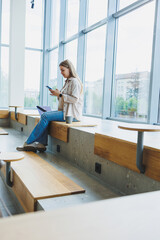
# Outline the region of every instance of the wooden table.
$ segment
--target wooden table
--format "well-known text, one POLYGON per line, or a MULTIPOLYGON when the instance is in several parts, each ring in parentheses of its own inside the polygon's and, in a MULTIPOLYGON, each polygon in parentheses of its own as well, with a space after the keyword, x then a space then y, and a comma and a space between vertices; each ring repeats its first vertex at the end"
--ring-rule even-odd
POLYGON ((143 163, 143 146, 144 132, 156 132, 160 131, 160 127, 152 125, 138 124, 128 124, 124 125, 119 125, 118 128, 126 130, 135 131, 139 132, 138 133, 137 141, 137 145, 136 162, 137 168, 139 169, 141 173, 144 173, 145 171, 145 167, 143 163))
POLYGON ((21 108, 23 106, 8 106, 14 108, 15 108, 15 119, 18 120, 17 113, 17 108, 21 108))
POLYGON ((0 153, 0 160, 6 162, 6 182, 8 186, 12 187, 13 185, 13 181, 11 179, 11 162, 16 161, 18 161, 24 158, 24 154, 15 152, 4 152, 0 153))

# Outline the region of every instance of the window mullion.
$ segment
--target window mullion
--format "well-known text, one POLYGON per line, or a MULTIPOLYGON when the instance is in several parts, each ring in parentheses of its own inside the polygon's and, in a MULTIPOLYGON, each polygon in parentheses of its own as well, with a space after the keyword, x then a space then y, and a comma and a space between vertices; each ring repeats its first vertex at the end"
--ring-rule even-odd
POLYGON ((40 101, 41 105, 47 105, 48 101, 48 92, 46 88, 44 87, 48 84, 49 70, 49 53, 45 50, 49 48, 50 34, 49 28, 50 24, 50 18, 51 14, 50 11, 51 7, 50 3, 51 4, 50 0, 45 0, 44 3, 44 20, 43 37, 43 57, 42 68, 42 72, 41 76, 42 76, 41 80, 40 89, 40 101))
MULTIPOLYGON (((65 30, 66 24, 65 26, 66 18, 66 11, 67 1, 65 0, 61 0, 60 15, 60 24, 59 39, 59 43, 58 60, 58 64, 64 60, 64 44, 61 42, 64 41, 65 37, 65 30)), ((58 71, 57 78, 58 78, 57 85, 58 89, 61 89, 63 85, 63 78, 60 72, 61 71, 58 71)))
POLYGON ((160 57, 159 59, 160 53, 160 11, 160 1, 158 0, 156 2, 155 10, 156 8, 155 19, 154 33, 153 46, 152 63, 151 72, 150 91, 149 111, 148 116, 149 116, 148 121, 150 123, 157 123, 158 115, 159 94, 160 86, 160 82, 159 78, 160 74, 160 57))
MULTIPOLYGON (((102 114, 102 118, 109 118, 110 116, 112 90, 113 71, 114 59, 114 48, 115 36, 116 24, 116 20, 114 19, 111 21, 109 21, 106 27, 107 27, 106 36, 106 42, 105 61, 104 79, 103 94, 103 99, 102 114)), ((116 0, 109 0, 108 9, 108 16, 112 15, 115 11, 116 13, 116 0)))
MULTIPOLYGON (((85 61, 85 34, 81 33, 78 39, 78 45, 77 62, 77 71, 80 78, 84 85, 84 75, 85 69, 84 71, 85 61)), ((79 18, 79 32, 80 32, 86 27, 87 17, 87 12, 88 0, 86 1, 80 1, 80 5, 79 18)))
MULTIPOLYGON (((2 25, 2 0, 0 0, 0 46, 1 44, 0 49, 0 70, 1 68, 1 47, 2 47, 1 43, 1 39, 2 25)), ((1 73, 0 76, 0 89, 2 89, 1 86, 1 73)))

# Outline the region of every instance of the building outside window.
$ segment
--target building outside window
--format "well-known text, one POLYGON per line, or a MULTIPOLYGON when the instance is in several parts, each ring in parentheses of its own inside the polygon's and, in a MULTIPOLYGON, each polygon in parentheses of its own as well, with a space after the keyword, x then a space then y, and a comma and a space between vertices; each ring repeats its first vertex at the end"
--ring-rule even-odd
POLYGON ((154 24, 155 6, 155 2, 153 1, 142 7, 123 16, 118 19, 118 27, 117 48, 116 59, 115 63, 114 86, 113 91, 112 114, 113 117, 121 118, 126 119, 134 119, 134 121, 142 121, 146 122, 148 117, 149 97, 150 82, 151 64, 152 57, 153 35, 154 24), (118 89, 123 86, 123 91, 118 89))

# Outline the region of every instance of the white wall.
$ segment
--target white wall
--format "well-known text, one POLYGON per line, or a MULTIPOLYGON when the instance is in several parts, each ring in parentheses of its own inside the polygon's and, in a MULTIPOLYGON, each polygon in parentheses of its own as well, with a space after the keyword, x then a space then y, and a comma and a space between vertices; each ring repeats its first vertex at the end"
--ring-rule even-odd
POLYGON ((25 49, 25 24, 26 4, 26 0, 11 0, 10 3, 10 50, 9 57, 10 61, 9 62, 9 105, 25 106, 24 105, 24 71, 25 49))

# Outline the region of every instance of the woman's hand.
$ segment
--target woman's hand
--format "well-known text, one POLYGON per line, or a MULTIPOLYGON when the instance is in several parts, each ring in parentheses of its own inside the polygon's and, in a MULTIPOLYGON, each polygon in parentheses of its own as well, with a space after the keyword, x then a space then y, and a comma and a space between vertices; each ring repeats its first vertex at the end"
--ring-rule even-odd
POLYGON ((52 93, 49 95, 53 96, 57 96, 58 97, 61 92, 57 89, 55 90, 50 89, 49 91, 52 93))

